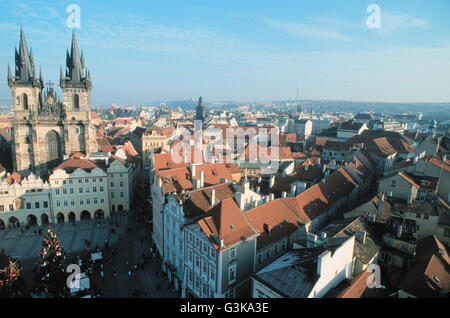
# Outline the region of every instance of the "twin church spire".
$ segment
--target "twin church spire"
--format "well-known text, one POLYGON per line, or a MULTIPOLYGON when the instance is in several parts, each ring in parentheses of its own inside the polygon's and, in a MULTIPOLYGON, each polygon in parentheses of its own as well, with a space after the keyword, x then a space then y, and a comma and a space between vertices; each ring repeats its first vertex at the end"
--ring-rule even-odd
POLYGON ((73 31, 70 53, 67 50, 66 59, 66 68, 65 73, 61 67, 60 76, 60 84, 62 88, 67 85, 74 86, 82 86, 86 88, 92 87, 92 84, 89 70, 85 66, 85 62, 84 55, 83 51, 79 54, 78 46, 75 34, 73 31))
POLYGON ((21 25, 20 32, 20 36, 19 49, 15 48, 15 76, 13 77, 9 64, 8 67, 8 83, 10 86, 13 82, 27 84, 25 83, 31 84, 34 86, 38 86, 41 84, 39 80, 36 75, 36 70, 34 61, 34 57, 32 49, 28 50, 27 44, 22 26, 21 25))
MULTIPOLYGON (((15 73, 14 77, 8 64, 8 85, 10 86, 14 83, 31 85, 35 87, 41 86, 43 89, 44 85, 43 73, 41 67, 39 78, 37 76, 32 48, 28 49, 22 25, 20 31, 20 38, 19 49, 16 48, 15 53, 15 73)), ((89 70, 85 66, 85 61, 83 52, 79 54, 78 46, 75 34, 73 30, 70 54, 67 50, 66 61, 66 65, 65 72, 61 66, 60 77, 60 85, 63 89, 65 86, 76 87, 91 88, 92 84, 89 70)))

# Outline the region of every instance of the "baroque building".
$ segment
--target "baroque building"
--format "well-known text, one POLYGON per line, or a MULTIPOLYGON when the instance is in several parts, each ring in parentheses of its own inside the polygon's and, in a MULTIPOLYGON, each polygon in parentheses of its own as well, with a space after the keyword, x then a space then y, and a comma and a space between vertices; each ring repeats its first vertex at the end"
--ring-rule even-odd
POLYGON ((15 73, 14 77, 8 65, 8 84, 12 91, 13 107, 14 112, 12 138, 12 158, 14 171, 23 172, 31 170, 38 174, 46 171, 56 166, 63 160, 65 155, 81 152, 88 155, 97 150, 94 126, 91 124, 90 95, 92 84, 89 71, 86 67, 83 53, 79 54, 75 33, 73 33, 70 52, 67 51, 65 72, 61 67, 60 85, 62 89, 64 102, 59 101, 51 82, 47 83, 49 87, 44 91, 44 81, 41 68, 39 77, 37 77, 32 48, 28 50, 23 28, 21 26, 19 50, 15 50, 15 73))

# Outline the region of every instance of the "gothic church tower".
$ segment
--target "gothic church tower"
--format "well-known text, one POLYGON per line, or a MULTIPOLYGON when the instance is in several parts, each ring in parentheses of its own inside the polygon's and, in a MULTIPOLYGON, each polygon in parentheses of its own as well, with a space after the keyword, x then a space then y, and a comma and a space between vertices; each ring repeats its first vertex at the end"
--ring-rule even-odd
POLYGON ((32 170, 36 173, 40 173, 52 168, 61 162, 65 156, 77 151, 88 154, 96 149, 95 129, 91 124, 90 101, 90 92, 92 88, 89 71, 84 71, 84 57, 78 54, 78 47, 73 33, 71 53, 67 55, 67 69, 64 77, 61 70, 61 87, 63 91, 64 103, 60 102, 50 82, 48 88, 44 92, 44 82, 41 68, 39 78, 37 77, 32 49, 28 50, 23 28, 21 26, 19 49, 15 51, 15 73, 14 77, 8 65, 8 84, 12 92, 14 114, 12 136, 12 153, 13 169, 21 173, 32 170))

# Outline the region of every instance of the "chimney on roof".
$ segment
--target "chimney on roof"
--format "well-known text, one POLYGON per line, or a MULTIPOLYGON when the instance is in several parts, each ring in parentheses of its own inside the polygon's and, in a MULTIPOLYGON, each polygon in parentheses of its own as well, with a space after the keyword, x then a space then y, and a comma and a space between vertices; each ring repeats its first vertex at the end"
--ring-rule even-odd
POLYGON ((249 191, 250 189, 250 184, 247 178, 245 178, 243 186, 244 190, 244 193, 249 191))
POLYGON ((204 171, 202 171, 204 170, 200 171, 200 183, 199 185, 202 189, 204 186, 204 171))
POLYGON ((366 240, 367 234, 365 230, 364 231, 362 230, 356 229, 355 233, 355 237, 360 243, 365 244, 366 242, 366 240))
POLYGON ((397 228, 397 238, 399 238, 400 240, 402 233, 403 229, 403 225, 401 224, 399 224, 397 228))
POLYGON ((296 195, 296 190, 297 186, 294 184, 292 184, 291 187, 291 194, 290 192, 291 197, 295 197, 296 195))
POLYGON ((160 189, 162 186, 162 182, 161 178, 157 177, 157 184, 160 189))
POLYGON ((316 244, 318 239, 317 235, 316 235, 312 233, 308 232, 307 234, 306 232, 306 242, 307 248, 316 247, 316 244))
POLYGON ((211 198, 211 206, 214 207, 215 205, 216 198, 215 195, 215 189, 211 189, 210 198, 211 196, 210 200, 211 198))
POLYGON ((192 164, 191 162, 190 167, 190 168, 192 179, 195 179, 196 175, 196 169, 195 164, 192 164))
POLYGON ((379 195, 379 199, 377 211, 377 217, 375 217, 379 220, 381 220, 382 216, 382 212, 384 207, 385 199, 385 194, 383 193, 382 192, 380 197, 379 195))
POLYGON ((274 193, 270 193, 269 196, 269 201, 273 201, 274 199, 274 193))
POLYGON ((270 178, 269 183, 269 187, 270 189, 273 188, 275 180, 275 175, 271 175, 270 178))

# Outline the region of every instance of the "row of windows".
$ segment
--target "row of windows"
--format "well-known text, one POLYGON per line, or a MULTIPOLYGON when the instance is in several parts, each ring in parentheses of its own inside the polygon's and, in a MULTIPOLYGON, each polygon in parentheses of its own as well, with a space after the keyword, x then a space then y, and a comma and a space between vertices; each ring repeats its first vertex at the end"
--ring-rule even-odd
MULTIPOLYGON (((115 198, 115 192, 112 191, 111 194, 111 198, 115 198)), ((124 192, 120 192, 120 198, 124 198, 124 192)))
POLYGON ((193 288, 198 294, 198 295, 202 294, 204 298, 205 297, 214 298, 214 290, 210 289, 207 283, 204 282, 202 283, 200 278, 196 276, 194 280, 194 276, 192 270, 188 270, 188 282, 190 286, 193 286, 193 288), (194 283, 193 285, 194 281, 195 279, 195 285, 194 283))
MULTIPOLYGON (((111 188, 114 188, 115 186, 115 184, 112 180, 111 182, 111 188)), ((119 183, 120 187, 124 187, 124 185, 123 181, 120 181, 120 185, 119 183)))
POLYGON ((273 256, 279 255, 277 254, 281 251, 287 250, 286 249, 286 240, 284 240, 280 243, 279 243, 272 247, 268 248, 263 252, 258 253, 257 258, 257 263, 260 264, 264 261, 270 260, 269 259, 273 256), (272 253, 273 250, 273 255, 272 253), (265 260, 264 258, 265 255, 265 260))
MULTIPOLYGON (((74 194, 74 188, 63 188, 62 190, 62 194, 65 195, 70 194, 74 194)), ((91 189, 90 187, 85 187, 84 190, 81 186, 79 189, 78 187, 78 193, 81 194, 86 193, 90 193, 91 189)), ((55 189, 55 193, 56 195, 60 195, 61 191, 60 190, 62 189, 55 189)), ((92 192, 95 193, 97 192, 97 187, 95 186, 93 187, 92 188, 92 192)), ((104 192, 104 188, 103 186, 99 186, 99 192, 104 192)))
MULTIPOLYGON (((78 184, 82 184, 84 179, 84 183, 88 183, 90 182, 89 180, 91 179, 87 178, 84 178, 86 179, 79 178, 81 179, 76 179, 78 180, 78 184)), ((70 180, 62 180, 62 184, 64 185, 68 183, 69 184, 73 184, 73 179, 68 179, 70 180)), ((103 182, 103 178, 101 176, 99 179, 98 177, 98 182, 103 182)), ((97 178, 92 178, 92 182, 95 183, 97 182, 97 178)), ((59 183, 59 180, 55 180, 54 183, 56 185, 60 184, 59 183)))
MULTIPOLYGON (((81 198, 79 201, 79 205, 90 205, 91 203, 91 198, 81 198)), ((74 206, 75 204, 75 200, 67 200, 63 200, 63 205, 67 207, 69 204, 70 203, 70 206, 74 206)), ((92 201, 94 205, 95 204, 98 204, 98 201, 103 204, 105 201, 103 197, 102 198, 101 196, 99 201, 97 197, 94 197, 92 201)), ((61 202, 60 200, 56 200, 56 206, 59 207, 61 206, 61 202)))
MULTIPOLYGON (((214 248, 210 247, 205 243, 204 242, 202 243, 199 238, 195 238, 195 247, 197 247, 200 252, 200 250, 204 253, 208 255, 209 253, 210 257, 215 258, 216 256, 216 252, 214 248)), ((188 235, 188 243, 192 245, 193 245, 194 239, 193 235, 190 232, 188 235)))
MULTIPOLYGON (((194 268, 198 270, 200 273, 200 269, 201 269, 201 273, 206 276, 207 274, 208 276, 208 267, 209 263, 204 259, 200 262, 200 257, 196 254, 195 259, 194 268)), ((210 280, 214 281, 215 279, 215 271, 214 267, 210 266, 209 276, 210 280)), ((194 254, 192 250, 188 249, 188 261, 192 263, 194 258, 193 254, 194 254)))
POLYGON ((163 142, 148 142, 150 143, 145 142, 145 146, 147 147, 148 146, 152 146, 150 147, 157 146, 155 147, 161 146, 161 147, 163 146, 163 142))
MULTIPOLYGON (((41 208, 41 202, 34 202, 34 208, 38 209, 41 208)), ((31 209, 33 208, 33 204, 29 202, 27 203, 26 204, 26 209, 31 209)), ((42 204, 43 208, 48 208, 48 201, 43 201, 42 204)), ((0 212, 1 212, 5 211, 5 207, 4 205, 0 205, 0 212)), ((13 204, 9 204, 9 210, 12 211, 14 210, 14 208, 13 204)))

